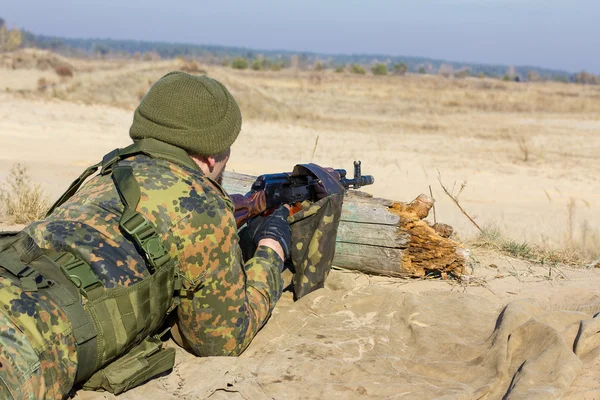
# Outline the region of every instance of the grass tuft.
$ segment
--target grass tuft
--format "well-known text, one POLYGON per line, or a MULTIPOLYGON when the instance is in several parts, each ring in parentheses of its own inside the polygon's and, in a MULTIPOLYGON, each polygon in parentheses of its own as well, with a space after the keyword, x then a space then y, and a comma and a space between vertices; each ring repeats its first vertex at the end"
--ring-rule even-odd
POLYGON ((600 258, 600 254, 595 246, 588 246, 588 243, 582 242, 582 243, 571 241, 562 248, 546 248, 524 241, 518 241, 508 237, 494 224, 487 224, 483 226, 481 231, 473 240, 469 241, 468 245, 474 247, 480 247, 492 249, 513 257, 544 264, 559 264, 577 266, 582 266, 589 265, 600 258))
POLYGON ((17 163, 12 168, 5 182, 0 184, 0 211, 7 223, 14 224, 26 224, 36 220, 43 218, 49 207, 49 203, 48 198, 39 184, 33 182, 29 174, 28 168, 24 165, 17 163))
POLYGON ((502 244, 501 250, 517 258, 522 258, 527 259, 532 257, 535 253, 535 249, 528 243, 526 241, 520 242, 515 241, 510 239, 506 239, 502 244))

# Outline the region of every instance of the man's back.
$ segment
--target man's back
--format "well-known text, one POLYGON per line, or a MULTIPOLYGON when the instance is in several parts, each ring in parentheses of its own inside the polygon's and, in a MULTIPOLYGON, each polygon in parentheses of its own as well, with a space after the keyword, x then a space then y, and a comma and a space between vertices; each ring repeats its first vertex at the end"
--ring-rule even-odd
MULTIPOLYGON (((161 159, 139 155, 122 161, 118 165, 131 166, 142 193, 138 209, 156 228, 159 236, 169 251, 170 255, 181 263, 185 261, 202 266, 206 257, 217 257, 221 254, 206 254, 207 248, 203 243, 222 241, 236 234, 229 217, 233 211, 233 205, 220 189, 199 171, 161 159), (191 226, 192 221, 202 226, 191 226), (194 259, 183 260, 186 255, 194 259)), ((40 247, 60 251, 69 251, 89 263, 92 269, 106 288, 131 285, 149 274, 145 261, 131 240, 122 234, 119 223, 124 207, 110 174, 96 176, 84 184, 74 196, 58 208, 47 219, 30 224, 26 229, 40 247)), ((201 276, 203 271, 196 270, 194 275, 201 276)))

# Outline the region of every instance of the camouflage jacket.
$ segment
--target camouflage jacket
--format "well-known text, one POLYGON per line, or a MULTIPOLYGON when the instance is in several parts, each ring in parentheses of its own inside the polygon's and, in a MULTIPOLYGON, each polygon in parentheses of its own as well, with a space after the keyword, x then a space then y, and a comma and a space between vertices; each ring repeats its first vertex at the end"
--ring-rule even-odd
MULTIPOLYGON (((272 249, 261 246, 256 250, 254 257, 243 263, 233 211, 233 202, 219 185, 199 171, 161 159, 139 155, 119 162, 131 166, 141 190, 141 199, 137 210, 153 223, 172 257, 178 262, 183 280, 181 302, 176 311, 178 328, 191 350, 201 356, 240 354, 267 320, 282 291, 282 280, 279 271, 282 261, 272 249)), ((123 211, 123 205, 110 176, 97 176, 86 182, 76 194, 44 220, 32 224, 25 229, 42 248, 71 252, 88 262, 106 288, 131 285, 149 274, 144 261, 133 244, 122 235, 119 229, 119 220, 123 211)))

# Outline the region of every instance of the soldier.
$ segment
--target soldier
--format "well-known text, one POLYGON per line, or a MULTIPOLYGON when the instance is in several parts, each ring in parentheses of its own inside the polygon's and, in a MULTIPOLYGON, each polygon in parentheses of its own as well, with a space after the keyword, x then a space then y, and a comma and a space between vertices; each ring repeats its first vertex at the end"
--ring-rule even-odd
MULTIPOLYGON (((291 240, 287 208, 281 207, 269 217, 252 220, 249 224, 249 237, 255 247, 254 256, 243 262, 231 200, 221 186, 222 175, 230 155, 230 148, 241 130, 241 114, 235 100, 222 84, 208 77, 172 72, 157 81, 136 109, 130 132, 134 145, 108 153, 101 162, 87 169, 51 209, 46 219, 31 224, 19 235, 0 237, 0 399, 61 399, 78 383, 89 389, 103 388, 117 394, 173 367, 174 348, 164 349, 158 339, 169 315, 176 342, 197 356, 240 355, 267 320, 281 295, 284 260, 290 256, 291 240), (99 169, 99 174, 85 181, 99 169)), ((334 237, 326 239, 335 246, 334 237)))

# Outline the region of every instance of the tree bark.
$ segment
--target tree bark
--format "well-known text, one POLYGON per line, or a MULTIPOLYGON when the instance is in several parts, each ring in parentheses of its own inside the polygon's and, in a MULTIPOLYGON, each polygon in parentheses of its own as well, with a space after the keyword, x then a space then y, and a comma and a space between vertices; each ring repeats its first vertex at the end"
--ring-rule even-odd
MULTIPOLYGON (((367 273, 403 277, 422 277, 432 274, 444 277, 448 275, 460 276, 468 272, 468 250, 449 238, 453 228, 444 224, 431 225, 425 220, 435 201, 423 193, 410 203, 405 203, 384 199, 374 198, 362 192, 350 190, 345 197, 336 243, 334 266, 367 273)), ((228 192, 243 194, 247 193, 256 177, 234 173, 225 173, 223 185, 228 192)))

